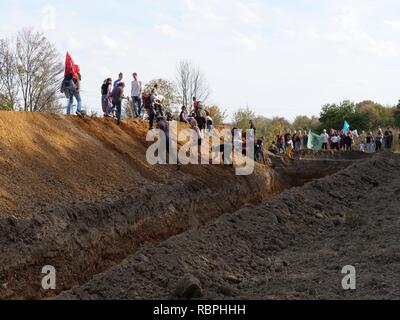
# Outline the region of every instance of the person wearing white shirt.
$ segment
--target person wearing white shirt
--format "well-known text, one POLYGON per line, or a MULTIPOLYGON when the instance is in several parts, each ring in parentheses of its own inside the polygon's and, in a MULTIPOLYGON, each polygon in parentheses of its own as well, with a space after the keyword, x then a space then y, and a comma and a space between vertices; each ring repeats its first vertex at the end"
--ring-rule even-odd
POLYGON ((133 77, 134 79, 131 84, 131 94, 133 105, 135 116, 137 118, 141 117, 142 111, 142 91, 143 93, 142 86, 142 82, 138 81, 138 77, 137 73, 133 73, 133 77))
POLYGON ((328 150, 329 138, 329 134, 328 134, 326 129, 324 129, 322 135, 321 133, 321 137, 323 137, 323 141, 322 148, 324 150, 328 150))
POLYGON ((331 138, 332 145, 332 149, 335 150, 339 150, 340 148, 339 144, 340 140, 340 138, 337 132, 335 130, 331 138))

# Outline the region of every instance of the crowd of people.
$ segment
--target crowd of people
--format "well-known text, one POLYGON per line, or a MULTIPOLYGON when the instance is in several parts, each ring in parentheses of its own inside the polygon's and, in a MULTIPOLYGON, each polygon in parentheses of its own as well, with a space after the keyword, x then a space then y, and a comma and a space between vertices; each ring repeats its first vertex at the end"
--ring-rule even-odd
MULTIPOLYGON (((154 129, 154 121, 157 120, 157 127, 167 131, 169 121, 175 120, 171 112, 166 112, 164 104, 165 98, 158 93, 158 85, 156 84, 149 90, 145 90, 142 83, 138 78, 136 71, 132 76, 130 95, 125 94, 124 74, 120 73, 117 80, 113 81, 108 77, 101 86, 101 104, 104 117, 114 117, 119 125, 122 117, 122 106, 123 100, 128 100, 132 109, 133 118, 149 119, 149 130, 154 129)), ((344 130, 325 130, 321 133, 322 145, 322 150, 354 150, 356 141, 360 151, 371 153, 392 149, 394 141, 392 129, 388 128, 384 131, 380 128, 375 133, 371 131, 358 135, 358 131, 344 130)), ((213 129, 213 120, 204 104, 194 96, 191 106, 182 106, 179 116, 179 121, 187 124, 198 133, 199 138, 198 142, 201 146, 201 131, 213 129)), ((299 131, 283 133, 281 130, 269 147, 269 151, 276 154, 287 154, 291 156, 304 149, 308 149, 309 137, 307 131, 299 131)), ((71 113, 74 97, 77 101, 77 115, 84 115, 80 93, 80 86, 81 76, 79 66, 73 64, 70 69, 66 71, 61 90, 68 98, 67 114, 71 113)), ((261 137, 255 141, 255 158, 264 161, 263 146, 265 139, 261 137)), ((248 128, 253 130, 256 137, 256 129, 254 122, 250 119, 248 128)), ((245 141, 245 131, 241 140, 245 141)))
MULTIPOLYGON (((394 134, 390 127, 385 130, 379 129, 374 133, 373 131, 364 132, 359 135, 357 131, 347 130, 347 133, 343 130, 340 131, 332 129, 328 131, 324 129, 321 135, 322 145, 321 150, 327 150, 348 151, 357 150, 370 153, 383 151, 384 150, 392 150, 394 143, 394 134), (356 145, 359 148, 355 148, 356 145)), ((276 140, 272 142, 269 151, 277 154, 281 154, 285 153, 292 154, 308 148, 309 137, 307 132, 297 131, 293 133, 290 131, 284 134, 280 131, 276 136, 276 140)), ((400 142, 400 133, 399 135, 399 144, 400 142)))
MULTIPOLYGON (((138 78, 138 74, 133 72, 133 79, 131 83, 131 88, 130 95, 125 95, 125 83, 123 80, 124 74, 120 73, 117 80, 113 82, 111 78, 105 79, 101 88, 101 102, 104 117, 113 117, 120 123, 122 115, 122 103, 125 98, 130 102, 129 106, 132 110, 131 114, 136 118, 149 120, 149 129, 154 129, 154 120, 159 120, 164 119, 168 121, 175 120, 171 112, 167 112, 164 105, 165 99, 158 91, 158 85, 156 84, 149 90, 145 90, 142 83, 138 78)), ((208 111, 202 102, 193 97, 193 106, 182 106, 178 121, 186 123, 192 126, 197 127, 201 130, 211 130, 213 125, 213 121, 208 111)))

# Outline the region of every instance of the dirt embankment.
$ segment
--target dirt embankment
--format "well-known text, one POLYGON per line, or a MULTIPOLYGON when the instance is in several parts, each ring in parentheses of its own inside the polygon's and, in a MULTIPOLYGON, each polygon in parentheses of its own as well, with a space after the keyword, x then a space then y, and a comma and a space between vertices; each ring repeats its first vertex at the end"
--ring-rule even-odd
POLYGON ((145 141, 147 122, 129 121, 118 128, 111 119, 82 119, 43 114, 17 113, 0 113, 0 132, 5 138, 0 144, 0 196, 1 200, 0 229, 0 298, 32 298, 45 297, 46 293, 40 290, 41 268, 45 265, 54 265, 58 271, 59 292, 85 282, 93 275, 106 269, 135 251, 143 243, 156 243, 188 229, 205 223, 225 212, 234 211, 246 203, 256 203, 276 192, 273 174, 267 170, 258 168, 256 173, 250 177, 236 177, 233 169, 220 166, 197 166, 183 167, 178 172, 176 166, 150 166, 144 156, 148 145, 145 141))
POLYGON ((200 281, 202 288, 202 298, 213 299, 237 298, 252 299, 398 299, 400 295, 400 237, 399 233, 400 223, 399 213, 400 201, 400 155, 385 153, 352 165, 348 168, 333 175, 307 184, 303 187, 293 188, 258 206, 249 205, 234 213, 223 215, 216 222, 171 238, 161 244, 146 246, 117 266, 97 276, 85 285, 62 294, 59 299, 162 299, 177 298, 175 291, 177 282, 189 273, 200 281), (357 291, 344 291, 341 285, 342 277, 341 270, 346 265, 353 265, 357 272, 357 291))
POLYGON ((291 187, 301 185, 308 181, 333 173, 350 165, 351 161, 335 161, 324 158, 320 161, 292 160, 270 157, 268 166, 257 165, 253 175, 245 177, 235 176, 234 169, 221 166, 183 166, 179 172, 175 166, 150 166, 145 159, 147 123, 136 121, 124 122, 120 128, 110 119, 83 119, 43 114, 0 112, 0 133, 3 138, 0 143, 0 298, 41 298, 56 294, 88 281, 95 275, 117 264, 146 244, 156 244, 191 229, 195 229, 214 220, 224 213, 236 211, 244 205, 256 205, 291 187), (53 265, 57 270, 57 292, 47 292, 40 289, 43 265, 53 265))

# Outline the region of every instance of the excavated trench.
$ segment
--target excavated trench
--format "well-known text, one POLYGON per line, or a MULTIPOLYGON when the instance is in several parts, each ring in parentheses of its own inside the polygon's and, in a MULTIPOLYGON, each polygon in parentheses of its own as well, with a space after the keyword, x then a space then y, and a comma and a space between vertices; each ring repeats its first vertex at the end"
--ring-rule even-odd
POLYGON ((186 231, 211 222, 223 214, 236 211, 247 204, 258 204, 292 187, 300 186, 312 180, 327 176, 345 168, 365 155, 353 153, 351 157, 344 156, 340 159, 330 155, 316 158, 308 154, 302 154, 298 159, 292 160, 276 157, 270 157, 266 166, 257 164, 255 172, 251 176, 237 177, 232 168, 223 168, 216 170, 204 169, 205 174, 198 176, 186 175, 178 170, 170 180, 154 183, 143 183, 130 189, 120 189, 111 200, 95 201, 85 200, 58 204, 36 214, 31 219, 21 220, 10 218, 0 220, 0 244, 4 253, 0 258, 0 299, 38 299, 52 297, 64 291, 87 282, 95 275, 102 272, 119 263, 128 256, 133 254, 144 244, 155 244, 186 231), (46 265, 53 265, 57 271, 57 290, 45 291, 41 288, 42 268, 46 265), (217 182, 210 183, 210 175, 217 182))

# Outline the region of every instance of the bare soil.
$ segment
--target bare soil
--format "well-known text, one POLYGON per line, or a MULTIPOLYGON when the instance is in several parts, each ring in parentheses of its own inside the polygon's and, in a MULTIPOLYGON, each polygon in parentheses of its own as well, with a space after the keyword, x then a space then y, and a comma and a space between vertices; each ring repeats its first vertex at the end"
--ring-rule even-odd
POLYGON ((333 175, 307 184, 303 187, 293 188, 258 206, 249 205, 234 213, 223 215, 216 222, 171 238, 158 245, 144 247, 119 265, 97 276, 85 285, 62 294, 59 299, 176 299, 176 283, 186 274, 191 274, 201 281, 202 298, 213 299, 400 299, 400 238, 399 234, 400 220, 399 214, 400 200, 400 156, 388 153, 363 161, 333 175), (341 269, 347 265, 353 265, 357 272, 357 289, 353 291, 344 291, 341 284, 342 278, 341 269))
MULTIPOLYGON (((0 299, 29 299, 46 298, 61 294, 61 298, 117 299, 174 298, 175 282, 188 273, 196 274, 203 287, 203 298, 321 298, 336 298, 337 295, 303 292, 294 283, 313 284, 313 278, 340 277, 340 270, 326 274, 334 264, 336 268, 346 256, 338 242, 355 238, 357 242, 344 247, 348 253, 358 253, 354 261, 362 266, 361 248, 372 243, 357 236, 358 224, 365 226, 364 231, 374 242, 377 232, 392 228, 388 245, 392 249, 378 253, 389 256, 397 244, 394 231, 397 226, 394 212, 398 205, 398 182, 399 159, 397 155, 387 154, 373 158, 363 153, 316 153, 304 152, 294 160, 268 155, 267 165, 256 164, 255 172, 250 176, 236 176, 233 168, 221 166, 184 166, 179 170, 174 166, 150 166, 145 159, 147 123, 135 120, 124 122, 120 128, 110 119, 68 117, 43 114, 0 112, 0 177, 0 299), (57 271, 57 291, 41 290, 41 270, 44 265, 53 265, 57 271), (369 217, 385 204, 389 206, 380 225, 369 217), (365 212, 361 218, 353 211, 359 208, 365 212), (386 192, 396 199, 387 202, 386 192), (258 289, 257 280, 267 282, 258 289), (323 261, 329 261, 326 267, 321 266, 323 261), (314 263, 309 270, 308 259, 314 263)), ((388 289, 386 296, 392 297, 394 291, 388 289)), ((364 256, 366 266, 369 258, 364 256)))

